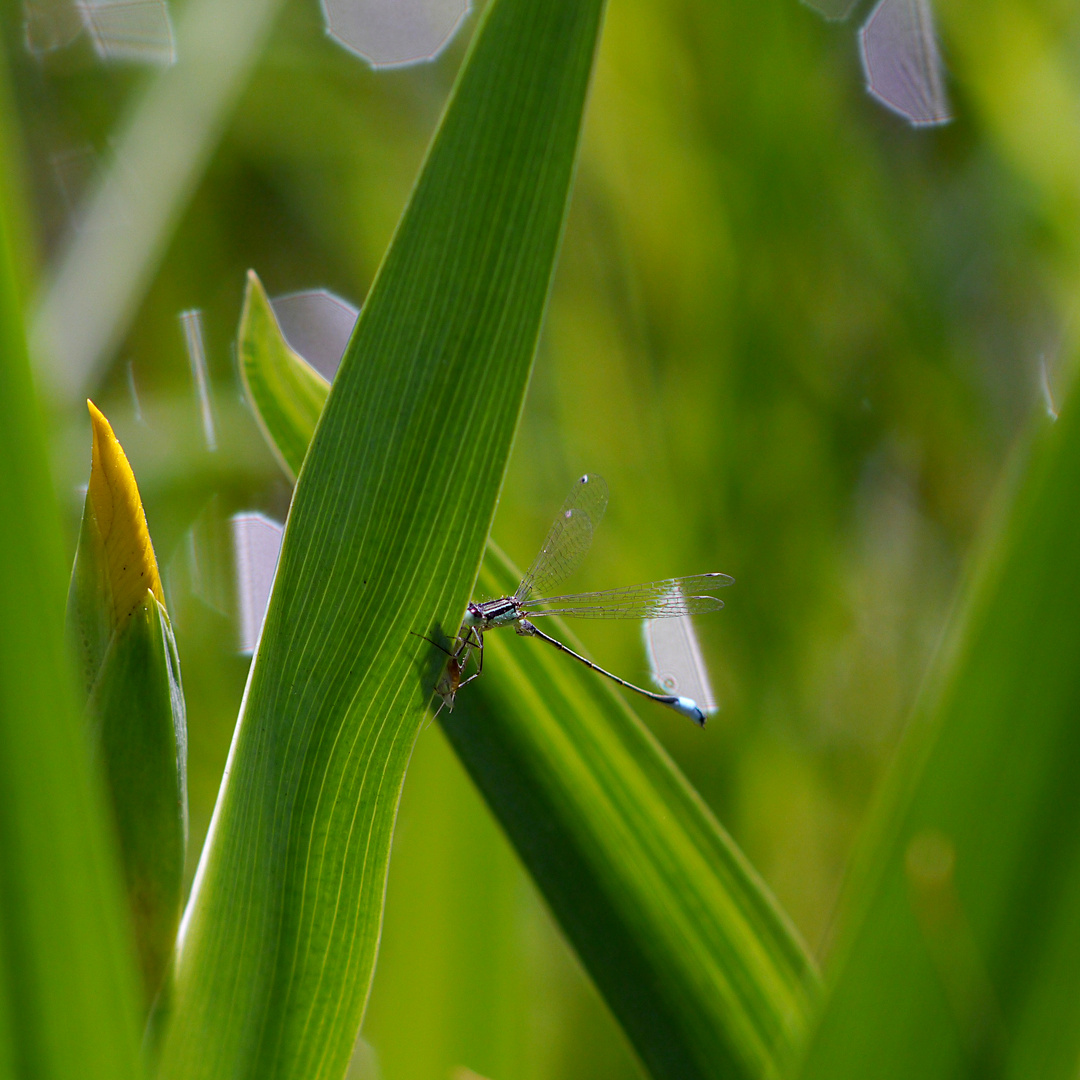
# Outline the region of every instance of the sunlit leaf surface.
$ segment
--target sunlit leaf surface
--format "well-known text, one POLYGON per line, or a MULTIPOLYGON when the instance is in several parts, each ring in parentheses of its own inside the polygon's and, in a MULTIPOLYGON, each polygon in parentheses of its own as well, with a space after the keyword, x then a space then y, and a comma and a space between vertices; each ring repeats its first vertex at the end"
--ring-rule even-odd
MULTIPOLYGON (((1065 408, 1080 252, 1080 6, 1009 0, 932 0, 955 124, 917 132, 868 98, 855 36, 877 1, 813 0, 811 6, 850 21, 827 27, 807 5, 637 0, 609 6, 570 220, 535 371, 492 533, 519 562, 530 558, 571 478, 594 468, 611 482, 613 506, 575 588, 600 588, 720 567, 739 579, 724 613, 695 624, 721 709, 704 732, 645 702, 637 708, 778 897, 826 969, 846 936, 835 905, 846 866, 953 604, 956 582, 1008 454, 1032 415, 1065 408)), ((359 304, 368 293, 477 20, 471 17, 437 61, 379 72, 327 37, 318 1, 174 0, 178 64, 161 72, 99 62, 70 2, 12 3, 3 31, 18 95, 30 206, 11 222, 28 242, 17 271, 47 333, 71 404, 56 408, 48 449, 72 555, 87 472, 86 392, 107 410, 135 466, 165 578, 190 706, 193 839, 202 848, 250 663, 238 654, 228 520, 239 510, 285 521, 290 490, 239 393, 233 350, 245 270, 257 266, 272 297, 323 286, 359 304), (200 308, 218 450, 208 451, 177 318, 200 308)), ((387 931, 374 987, 363 1080, 445 1079, 461 1066, 494 1080, 626 1080, 637 1075, 619 1026, 582 974, 440 735, 421 736, 391 862, 387 931)), ((650 675, 634 625, 577 623, 589 656, 642 685, 650 675)), ((969 857, 931 830, 912 847, 914 881, 959 880, 969 857)), ((1026 894, 1041 896, 1043 863, 1031 859, 1026 894)))
POLYGON ((291 348, 279 329, 273 310, 262 286, 254 272, 249 272, 238 337, 241 376, 245 389, 269 443, 290 478, 294 479, 298 475, 315 426, 322 411, 329 389, 327 379, 305 361, 291 348))
MULTIPOLYGON (((485 635, 486 658, 483 678, 461 690, 454 712, 439 714, 443 727, 546 897, 566 933, 653 1076, 667 1078, 778 1077, 800 1044, 817 999, 817 975, 811 959, 763 883, 631 710, 603 680, 540 643, 505 631, 485 635)), ((477 587, 481 595, 510 595, 521 575, 492 547, 477 587)), ((570 635, 561 624, 556 634, 564 640, 570 635)))
POLYGON ((497 0, 488 9, 402 223, 367 301, 299 476, 262 639, 252 667, 226 776, 182 930, 175 1012, 165 1040, 163 1077, 338 1077, 349 1058, 370 984, 381 919, 385 877, 397 801, 413 741, 425 714, 434 651, 409 631, 459 623, 478 567, 525 389, 562 225, 602 5, 544 0, 497 0))
MULTIPOLYGON (((506 642, 506 631, 486 637, 489 657, 483 680, 462 689, 455 712, 439 712, 443 727, 556 914, 585 965, 654 1076, 668 1078, 777 1075, 798 1047, 817 995, 817 972, 794 932, 756 875, 630 710, 597 677, 533 641, 506 642)), ((263 428, 284 460, 288 451, 297 468, 316 421, 288 397, 297 379, 302 389, 311 384, 306 363, 286 349, 275 323, 261 316, 268 308, 252 275, 240 332, 246 384, 263 428)), ((489 597, 512 594, 521 576, 491 544, 476 594, 489 597)), ((430 689, 442 664, 438 660, 427 676, 430 689)))

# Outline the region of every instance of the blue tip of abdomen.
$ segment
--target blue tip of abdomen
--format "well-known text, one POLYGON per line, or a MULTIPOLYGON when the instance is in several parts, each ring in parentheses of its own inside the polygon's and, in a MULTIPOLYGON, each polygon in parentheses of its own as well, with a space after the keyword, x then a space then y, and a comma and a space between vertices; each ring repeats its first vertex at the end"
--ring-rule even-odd
POLYGON ((706 714, 697 704, 694 700, 688 697, 678 697, 671 703, 671 707, 693 721, 699 726, 704 727, 706 720, 706 714))

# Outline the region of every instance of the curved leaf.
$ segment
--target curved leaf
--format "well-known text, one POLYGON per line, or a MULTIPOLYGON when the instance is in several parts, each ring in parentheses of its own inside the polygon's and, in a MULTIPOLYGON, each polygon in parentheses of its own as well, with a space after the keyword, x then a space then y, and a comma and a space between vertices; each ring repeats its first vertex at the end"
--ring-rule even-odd
MULTIPOLYGON (((483 679, 463 692, 454 713, 439 716, 457 751, 540 886, 586 966, 652 1073, 657 1077, 775 1076, 799 1046, 817 997, 817 977, 812 961, 766 888, 662 750, 621 699, 598 679, 533 642, 508 643, 497 633, 487 637, 490 660, 483 679)), ((296 382, 317 386, 318 375, 284 342, 258 281, 251 277, 239 336, 249 395, 271 444, 298 469, 316 422, 305 402, 293 405, 287 398, 296 382)), ((488 597, 512 593, 520 576, 491 543, 477 590, 488 597)))
MULTIPOLYGON (((460 692, 453 714, 440 714, 444 729, 537 882, 581 958, 653 1076, 665 1078, 780 1077, 800 1047, 818 999, 818 978, 812 961, 768 889, 626 702, 602 680, 538 642, 507 633, 486 635, 484 677, 460 692)), ((477 589, 483 595, 510 595, 521 574, 491 545, 477 589)), ((555 635, 577 647, 565 626, 552 618, 555 635)))
POLYGON ((329 391, 328 381, 290 347, 281 332, 268 298, 254 271, 249 271, 238 335, 240 373, 244 387, 268 442, 291 481, 297 476, 329 391))
POLYGON ((415 191, 359 320, 299 476, 262 639, 253 663, 223 785, 181 933, 175 1008, 165 1039, 162 1074, 167 1077, 339 1077, 345 1067, 362 1015, 375 959, 391 834, 404 771, 430 695, 430 647, 409 632, 458 624, 476 575, 526 387, 565 210, 601 10, 600 0, 494 0, 485 14, 415 191))

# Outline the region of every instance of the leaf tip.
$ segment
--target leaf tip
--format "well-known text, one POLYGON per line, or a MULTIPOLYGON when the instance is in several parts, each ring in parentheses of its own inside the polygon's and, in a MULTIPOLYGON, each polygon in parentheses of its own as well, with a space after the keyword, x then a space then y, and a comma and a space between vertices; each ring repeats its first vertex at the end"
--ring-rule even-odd
POLYGON ((144 600, 148 589, 164 605, 163 590, 140 496, 131 466, 108 420, 92 401, 87 400, 92 426, 92 463, 87 495, 88 507, 95 517, 102 545, 107 578, 112 595, 114 624, 120 626, 144 600))
POLYGON ((245 305, 250 304, 253 298, 261 301, 263 305, 269 307, 269 299, 264 286, 255 270, 249 268, 246 274, 245 305))

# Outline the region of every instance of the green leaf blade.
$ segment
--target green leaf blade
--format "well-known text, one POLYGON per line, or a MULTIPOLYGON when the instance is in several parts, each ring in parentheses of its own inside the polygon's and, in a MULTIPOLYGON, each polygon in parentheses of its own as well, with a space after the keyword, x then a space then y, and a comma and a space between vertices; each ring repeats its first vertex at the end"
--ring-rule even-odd
MULTIPOLYGON (((567 934, 653 1076, 667 1078, 780 1076, 800 1045, 817 999, 818 982, 813 963, 765 886, 632 711, 600 679, 537 642, 505 633, 487 635, 484 677, 463 691, 453 714, 440 714, 444 730, 541 888, 567 934)), ((520 576, 492 547, 477 587, 486 595, 511 594, 520 576)))
POLYGON ((416 190, 359 321, 299 478, 262 639, 252 670, 223 788, 183 930, 176 1007, 166 1039, 163 1076, 339 1076, 345 1067, 366 1000, 377 943, 390 838, 405 767, 430 694, 424 644, 409 633, 459 622, 475 577, 525 390, 561 228, 601 10, 601 3, 496 0, 488 9, 416 190))
POLYGON ((110 595, 106 569, 98 555, 102 546, 95 517, 84 502, 84 510, 68 594, 65 624, 69 644, 74 655, 84 700, 91 694, 114 635, 114 620, 109 601, 110 595))
POLYGON ((269 443, 290 479, 296 479, 329 391, 328 381, 290 348, 281 332, 266 294, 254 271, 249 273, 238 337, 241 378, 246 392, 269 443))
MULTIPOLYGON (((818 977, 811 959, 766 889, 660 749, 601 680, 534 642, 509 645, 496 633, 486 638, 490 659, 484 679, 463 692, 457 712, 439 716, 457 751, 544 893, 593 978, 655 1076, 777 1076, 799 1047, 818 997, 818 977)), ((268 398, 289 393, 290 378, 258 370, 280 356, 302 379, 305 362, 289 350, 272 318, 242 322, 252 341, 241 349, 252 358, 248 390, 267 437, 281 446, 307 446, 316 421, 288 402, 268 398)), ((512 593, 520 577, 490 543, 477 592, 492 596, 512 593)), ((251 284, 247 305, 261 303, 251 284)), ((438 658, 426 685, 436 682, 438 658)))
POLYGON ((895 767, 852 894, 853 916, 829 1003, 809 1050, 802 1076, 944 1077, 979 1070, 1002 1075, 1073 1076, 1080 1047, 1080 931, 1075 916, 1080 900, 1080 806, 1075 779, 1080 763, 1080 623, 1075 616, 1080 604, 1080 426, 1074 393, 1056 423, 1038 435, 1007 516, 987 548, 950 646, 940 661, 935 692, 920 709, 895 767))
MULTIPOLYGON (((63 634, 64 562, 58 511, 47 464, 49 456, 31 378, 11 250, 12 224, 20 215, 6 200, 15 187, 5 176, 0 182, 0 402, 4 415, 0 436, 4 475, 0 487, 0 566, 0 766, 0 1040, 0 1068, 5 1075, 50 1078, 135 1078, 141 1074, 133 952, 124 916, 115 855, 108 833, 104 797, 88 761, 63 634)), ((6 73, 0 66, 0 168, 8 170, 16 159, 10 139, 6 73)))
POLYGON ((122 862, 142 970, 146 1009, 150 1008, 162 986, 172 960, 180 917, 187 842, 186 717, 176 646, 166 611, 148 590, 146 601, 112 639, 86 709, 104 768, 119 839, 122 862))

